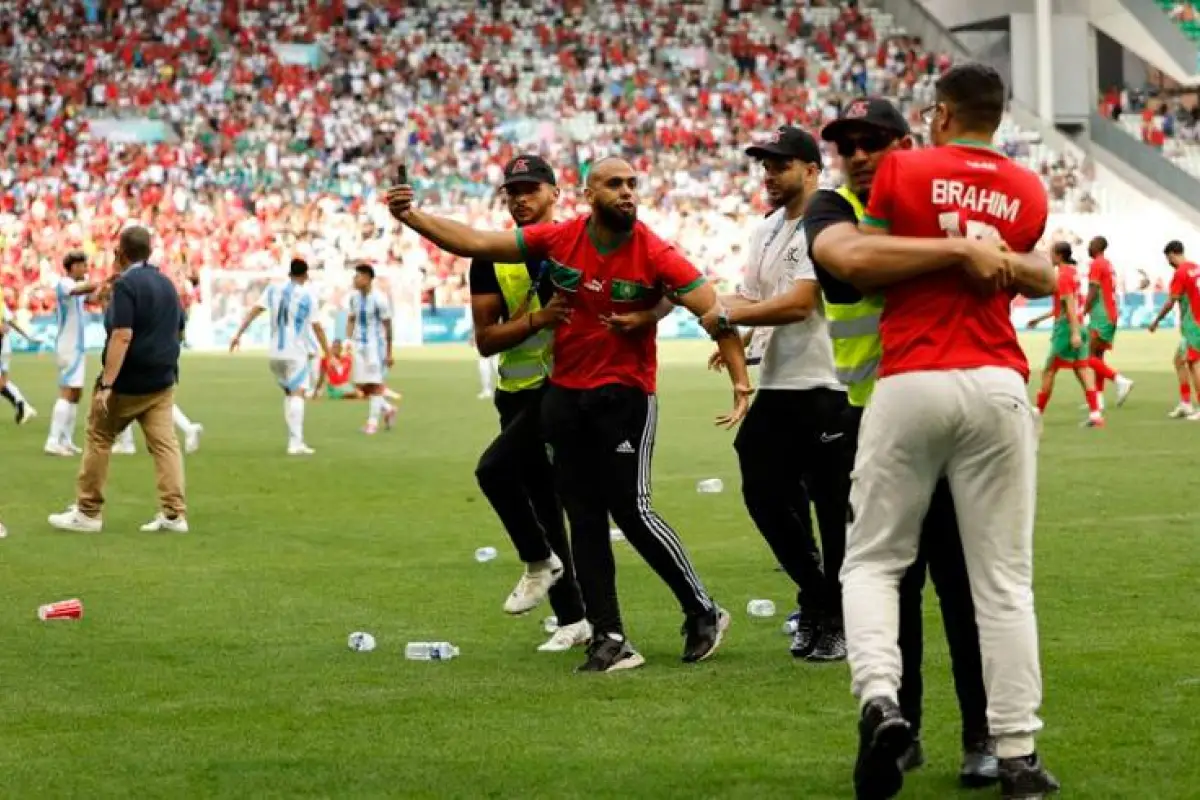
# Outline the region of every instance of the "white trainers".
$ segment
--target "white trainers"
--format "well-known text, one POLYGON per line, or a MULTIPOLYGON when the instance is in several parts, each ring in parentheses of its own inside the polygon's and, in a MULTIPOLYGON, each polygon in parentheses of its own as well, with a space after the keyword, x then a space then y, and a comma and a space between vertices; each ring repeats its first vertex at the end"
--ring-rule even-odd
POLYGON ((1187 416, 1186 419, 1189 421, 1200 421, 1200 411, 1195 411, 1187 416))
POLYGON ((1189 417, 1195 411, 1192 405, 1180 403, 1176 408, 1169 412, 1168 417, 1174 419, 1181 419, 1189 417))
POLYGON ((572 624, 558 628, 548 640, 536 649, 541 652, 565 652, 577 646, 585 645, 590 641, 592 634, 592 628, 589 622, 585 619, 572 624))
POLYGON ((200 436, 204 431, 203 425, 199 424, 193 424, 186 434, 184 447, 185 453, 190 454, 195 453, 200 448, 200 436))
POLYGON ((1119 376, 1115 379, 1116 389, 1116 403, 1118 407, 1123 405, 1134 387, 1134 381, 1123 376, 1119 376))
POLYGON ((304 456, 313 455, 316 451, 302 443, 293 443, 288 445, 287 454, 293 456, 304 456))
POLYGON ((186 533, 190 530, 185 517, 178 517, 174 519, 170 519, 160 512, 156 516, 152 521, 140 527, 141 532, 163 532, 186 533))
POLYGON ((544 600, 549 590, 562 576, 564 571, 562 562, 556 555, 552 554, 544 567, 531 571, 528 566, 504 604, 504 612, 515 615, 526 613, 534 608, 544 600))
POLYGON ((59 457, 71 457, 75 455, 74 453, 60 442, 54 443, 49 441, 45 446, 43 452, 48 455, 59 457))
POLYGON ((102 532, 102 518, 89 516, 79 511, 76 505, 71 505, 64 512, 49 515, 48 522, 54 528, 65 531, 92 533, 102 532))

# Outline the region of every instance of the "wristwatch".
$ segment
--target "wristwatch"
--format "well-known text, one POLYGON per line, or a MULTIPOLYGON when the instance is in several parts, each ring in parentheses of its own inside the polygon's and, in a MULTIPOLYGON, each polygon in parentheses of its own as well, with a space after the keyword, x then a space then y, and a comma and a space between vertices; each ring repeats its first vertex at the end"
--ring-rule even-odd
POLYGON ((100 380, 97 385, 97 390, 102 391, 111 391, 113 387, 112 384, 107 384, 100 380))
POLYGON ((728 309, 722 308, 718 314, 717 320, 718 326, 718 330, 722 332, 726 332, 734 330, 735 326, 730 322, 728 309))

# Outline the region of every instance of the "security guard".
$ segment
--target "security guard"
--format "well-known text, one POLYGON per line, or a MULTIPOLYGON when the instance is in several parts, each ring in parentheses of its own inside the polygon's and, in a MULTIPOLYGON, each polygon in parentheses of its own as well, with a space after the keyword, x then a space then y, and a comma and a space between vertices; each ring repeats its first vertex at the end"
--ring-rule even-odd
MULTIPOLYGON (((839 379, 847 386, 849 403, 844 470, 853 469, 860 418, 873 390, 882 349, 879 327, 883 298, 864 295, 844 280, 845 269, 829 257, 838 229, 859 224, 878 162, 892 149, 913 146, 909 128, 902 114, 887 100, 873 98, 850 101, 839 118, 825 127, 821 138, 836 145, 847 181, 839 189, 818 191, 805 213, 805 232, 822 291, 834 349, 835 366, 839 379)), ((986 697, 974 611, 952 498, 947 481, 940 481, 924 521, 919 557, 901 582, 900 641, 903 663, 903 682, 898 696, 903 716, 911 724, 914 742, 901 761, 902 770, 916 769, 925 761, 919 738, 923 689, 921 675, 923 648, 921 603, 927 565, 940 601, 962 719, 963 759, 959 779, 966 786, 984 786, 998 781, 997 762, 991 751, 986 715, 986 697)), ((860 796, 871 796, 870 788, 859 786, 860 796)), ((870 770, 856 768, 856 781, 870 770)))
MULTIPOLYGON (((540 650, 546 652, 565 651, 590 641, 591 632, 575 576, 561 505, 554 488, 554 478, 540 429, 540 406, 552 365, 553 328, 565 319, 565 305, 551 299, 549 281, 541 281, 539 264, 496 264, 478 259, 471 263, 469 276, 476 345, 482 358, 499 354, 499 381, 494 400, 500 416, 501 433, 483 453, 476 469, 477 482, 505 527, 526 569, 503 607, 512 615, 528 612, 548 596, 559 626, 540 650)), ((551 221, 559 192, 553 170, 543 159, 531 154, 513 158, 505 168, 502 188, 509 212, 519 227, 551 221)))

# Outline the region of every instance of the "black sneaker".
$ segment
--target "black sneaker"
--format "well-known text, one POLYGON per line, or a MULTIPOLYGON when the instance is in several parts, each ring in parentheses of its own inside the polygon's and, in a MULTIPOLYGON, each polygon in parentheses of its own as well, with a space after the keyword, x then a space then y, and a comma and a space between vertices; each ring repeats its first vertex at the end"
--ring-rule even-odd
POLYGON ((811 662, 834 662, 846 660, 847 656, 845 633, 841 627, 823 626, 821 632, 814 648, 805 658, 811 662))
POLYGON ((707 659, 717 650, 730 623, 730 616, 725 610, 718 607, 711 611, 690 615, 685 620, 682 631, 685 637, 685 646, 681 660, 686 663, 694 663, 707 659))
POLYGON ((820 627, 817 615, 813 613, 800 610, 797 624, 797 628, 792 638, 790 649, 792 656, 798 658, 803 658, 808 656, 816 645, 820 634, 820 627))
POLYGON ((1043 766, 1038 755, 1035 753, 1028 756, 998 760, 998 770, 1002 799, 1007 800, 1038 800, 1059 791, 1061 785, 1043 766))
POLYGON ((897 704, 889 699, 876 698, 869 701, 863 708, 859 724, 859 748, 854 773, 854 781, 857 800, 886 800, 895 796, 902 789, 903 779, 901 760, 914 742, 911 727, 903 717, 897 704))
POLYGON ((644 657, 635 650, 624 638, 617 634, 603 634, 593 637, 587 648, 587 659, 585 663, 576 668, 575 672, 610 672, 633 669, 642 666, 645 662, 644 657))
POLYGON ((15 420, 16 424, 21 425, 26 421, 27 421, 28 407, 27 403, 22 401, 16 404, 15 413, 15 420))
POLYGON ((921 743, 920 738, 914 738, 910 746, 901 757, 899 761, 899 765, 902 772, 911 772, 923 766, 926 762, 926 760, 921 743))
POLYGON ((994 784, 999 780, 998 769, 998 760, 994 754, 993 744, 990 739, 983 739, 976 742, 965 744, 959 776, 960 784, 967 788, 984 788, 994 784))

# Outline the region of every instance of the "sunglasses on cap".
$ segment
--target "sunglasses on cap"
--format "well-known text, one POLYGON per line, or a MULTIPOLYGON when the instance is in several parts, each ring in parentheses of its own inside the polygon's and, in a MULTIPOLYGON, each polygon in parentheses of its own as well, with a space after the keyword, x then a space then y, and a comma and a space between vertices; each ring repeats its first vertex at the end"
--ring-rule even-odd
POLYGON ((860 149, 867 154, 872 154, 883 150, 899 138, 893 133, 881 130, 873 130, 869 131, 857 131, 846 135, 836 142, 837 154, 843 158, 849 158, 855 155, 860 149))

